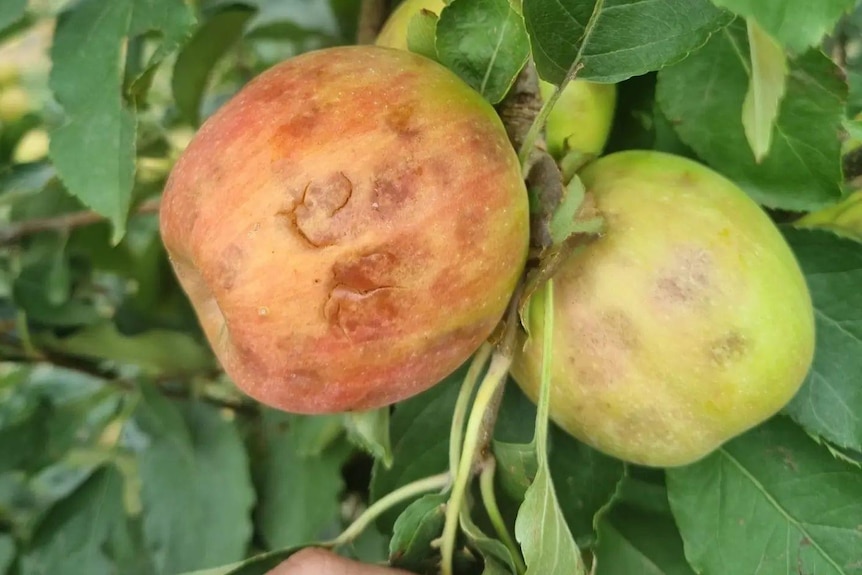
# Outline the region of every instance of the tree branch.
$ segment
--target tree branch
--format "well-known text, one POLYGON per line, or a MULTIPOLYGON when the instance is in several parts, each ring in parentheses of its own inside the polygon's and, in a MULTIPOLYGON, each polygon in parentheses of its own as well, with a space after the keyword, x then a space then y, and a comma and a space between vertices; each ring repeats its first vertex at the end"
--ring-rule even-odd
MULTIPOLYGON (((13 224, 0 231, 0 247, 15 244, 26 236, 45 231, 64 231, 97 223, 107 220, 104 216, 93 211, 79 211, 46 218, 28 220, 13 224)), ((156 198, 142 202, 135 211, 135 215, 158 213, 160 203, 160 199, 156 198)))
POLYGON ((357 30, 357 44, 373 44, 388 15, 388 4, 387 0, 362 0, 357 30))

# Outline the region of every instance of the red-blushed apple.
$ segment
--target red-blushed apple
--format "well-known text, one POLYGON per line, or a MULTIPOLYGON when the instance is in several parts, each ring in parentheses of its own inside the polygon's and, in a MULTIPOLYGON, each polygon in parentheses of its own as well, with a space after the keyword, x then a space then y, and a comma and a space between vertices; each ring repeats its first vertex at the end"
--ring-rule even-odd
POLYGON ((290 412, 321 413, 376 408, 410 397, 434 385, 464 362, 494 330, 523 270, 528 246, 528 200, 517 157, 493 108, 449 70, 416 54, 372 46, 349 46, 309 52, 279 64, 255 78, 205 123, 174 166, 164 193, 160 217, 162 237, 176 273, 195 308, 207 338, 228 375, 245 392, 264 403, 290 412))
MULTIPOLYGON (((587 166, 580 176, 606 223, 605 234, 567 259, 555 278, 550 417, 566 431, 603 452, 634 463, 652 466, 682 466, 706 455, 726 441, 772 416, 790 401, 800 387, 812 363, 814 344, 813 308, 807 285, 792 251, 765 212, 737 186, 714 171, 688 159, 648 150, 613 153, 587 166)), ((530 337, 515 359, 512 371, 518 383, 533 400, 538 397, 542 356, 544 293, 541 289, 531 301, 530 337)))

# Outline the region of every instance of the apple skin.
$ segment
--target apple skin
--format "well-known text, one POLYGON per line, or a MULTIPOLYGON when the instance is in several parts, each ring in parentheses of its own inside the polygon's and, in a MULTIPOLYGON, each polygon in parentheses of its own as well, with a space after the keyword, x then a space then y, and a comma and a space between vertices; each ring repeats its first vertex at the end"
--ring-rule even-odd
MULTIPOLYGON (((569 149, 592 155, 600 155, 606 144, 612 126, 616 103, 616 85, 594 83, 575 79, 567 85, 548 117, 546 124, 546 142, 549 153, 560 161, 569 149)), ((442 0, 405 0, 390 15, 376 39, 377 45, 404 50, 408 49, 407 37, 409 24, 413 17, 424 9, 439 15, 446 5, 442 0)), ((540 93, 543 99, 548 99, 555 89, 555 85, 540 80, 540 93)))
MULTIPOLYGON (((548 152, 557 159, 562 159, 570 149, 586 154, 598 156, 602 153, 609 137, 615 113, 617 89, 616 84, 601 84, 576 79, 568 83, 547 118, 545 138, 548 152)), ((544 99, 549 99, 555 89, 553 84, 540 80, 540 93, 544 99)))
MULTIPOLYGON (((809 291, 795 257, 778 230, 761 208, 733 183, 704 166, 687 159, 649 150, 614 153, 589 164, 580 175, 606 223, 604 235, 567 259, 554 280, 554 330, 550 417, 568 433, 605 453, 636 464, 659 467, 686 465, 703 457, 728 440, 767 419, 785 406, 799 389, 812 363, 814 347, 814 316, 809 291)), ((515 356, 513 375, 526 394, 536 402, 540 385, 544 293, 541 289, 531 301, 529 339, 515 356)))
POLYGON ((433 61, 411 53, 372 46, 348 46, 306 53, 273 67, 253 80, 205 123, 178 160, 168 180, 160 212, 161 235, 177 275, 194 306, 207 337, 227 374, 250 396, 285 411, 312 414, 376 408, 408 398, 436 384, 466 360, 492 332, 504 312, 525 263, 529 240, 528 201, 517 157, 493 108, 451 72, 433 61))

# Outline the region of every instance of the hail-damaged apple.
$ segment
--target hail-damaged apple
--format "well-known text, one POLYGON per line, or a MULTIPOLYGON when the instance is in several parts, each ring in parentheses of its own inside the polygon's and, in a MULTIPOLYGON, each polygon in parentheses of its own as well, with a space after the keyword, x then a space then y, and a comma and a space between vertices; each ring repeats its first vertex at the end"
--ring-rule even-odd
POLYGON ((435 62, 415 54, 371 46, 351 46, 306 53, 275 66, 254 79, 204 124, 175 166, 165 190, 160 217, 162 235, 177 276, 193 304, 208 339, 225 370, 241 389, 263 403, 291 412, 319 413, 369 409, 396 402, 429 388, 459 366, 489 336, 503 314, 525 263, 528 244, 528 199, 516 156, 492 107, 451 72, 435 62))
MULTIPOLYGON (((604 235, 568 258, 555 277, 551 417, 569 433, 602 451, 628 461, 649 466, 674 466, 690 463, 778 412, 796 394, 811 365, 814 347, 814 316, 806 281, 788 244, 764 211, 732 182, 694 161, 658 152, 631 151, 612 154, 590 164, 579 175, 607 225, 604 235)), ((530 397, 538 397, 542 356, 543 313, 537 308, 530 313, 530 336, 512 366, 515 378, 530 397)), ((540 308, 545 305, 540 289, 530 304, 540 308)))

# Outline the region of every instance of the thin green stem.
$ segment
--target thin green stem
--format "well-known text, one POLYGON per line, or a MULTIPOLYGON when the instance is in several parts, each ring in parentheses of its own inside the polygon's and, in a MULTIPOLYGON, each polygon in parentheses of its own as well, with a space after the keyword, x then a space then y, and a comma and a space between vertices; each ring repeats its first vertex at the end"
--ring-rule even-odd
POLYGON ((535 437, 538 463, 540 467, 547 464, 547 444, 551 381, 551 369, 552 361, 554 293, 553 278, 549 278, 546 283, 544 296, 543 337, 540 398, 538 402, 535 437))
POLYGON ((510 534, 500 511, 497 501, 494 488, 494 482, 496 466, 496 460, 490 456, 484 463, 483 469, 480 475, 480 491, 484 506, 494 529, 502 542, 506 545, 515 561, 518 574, 523 575, 527 570, 519 548, 510 534))
POLYGON ((450 480, 450 476, 448 472, 418 480, 403 486, 391 492, 370 506, 350 525, 339 535, 334 539, 321 545, 325 547, 338 547, 351 542, 355 539, 374 521, 385 512, 394 506, 406 500, 431 491, 442 489, 448 485, 450 480))
POLYGON ((603 8, 604 0, 597 0, 590 18, 586 26, 581 44, 574 60, 562 82, 554 93, 543 105, 539 113, 533 122, 525 137, 522 145, 518 152, 519 160, 523 171, 526 172, 527 164, 539 134, 546 122, 547 117, 567 84, 576 78, 578 73, 583 66, 583 52, 588 43, 603 8))
POLYGON ((492 351, 492 346, 485 342, 475 354, 469 367, 457 399, 453 416, 450 435, 449 464, 449 470, 456 470, 458 467, 464 432, 464 425, 467 415, 467 411, 476 386, 479 380, 479 376, 487 363, 492 351))
POLYGON ((471 476, 477 448, 481 438, 484 415, 493 400, 499 385, 503 382, 513 359, 498 351, 493 356, 487 372, 479 387, 469 418, 463 448, 446 511, 441 548, 442 558, 441 575, 452 575, 452 564, 459 517, 471 476))

